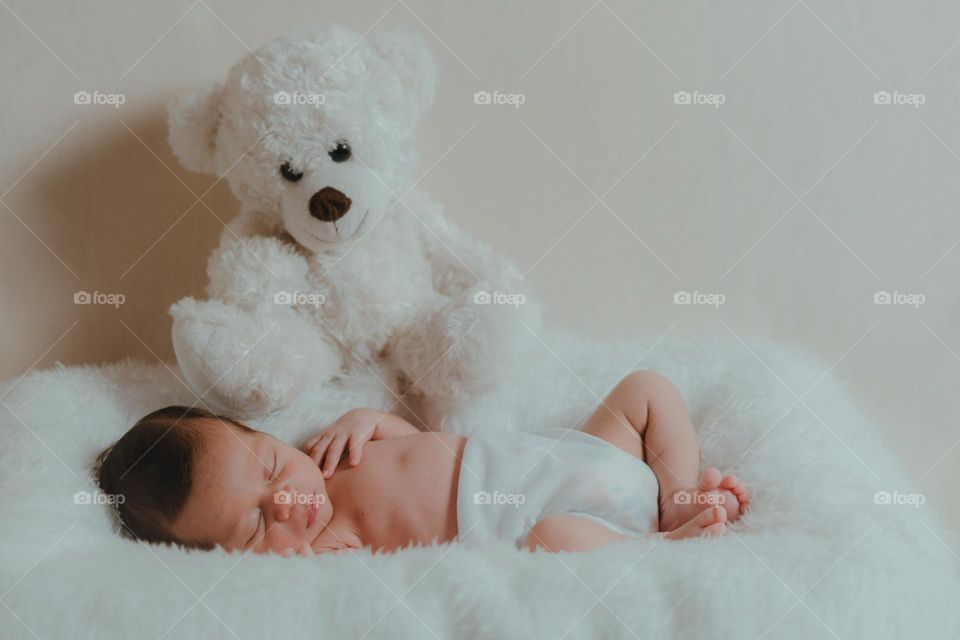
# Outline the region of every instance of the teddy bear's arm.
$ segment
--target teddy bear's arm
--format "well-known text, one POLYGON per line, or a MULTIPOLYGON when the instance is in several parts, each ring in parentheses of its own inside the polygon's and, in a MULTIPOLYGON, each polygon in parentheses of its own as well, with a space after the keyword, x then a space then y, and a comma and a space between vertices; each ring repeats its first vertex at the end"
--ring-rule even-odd
POLYGON ((207 290, 208 296, 249 310, 260 304, 269 304, 300 293, 310 293, 310 287, 306 277, 309 268, 306 258, 300 254, 294 245, 274 236, 249 236, 237 235, 232 228, 224 230, 220 243, 208 259, 207 268, 209 279, 207 290))
POLYGON ((424 251, 431 265, 435 287, 446 299, 445 303, 427 311, 397 335, 391 350, 391 359, 409 381, 435 405, 447 407, 448 414, 472 395, 500 384, 506 364, 519 358, 536 344, 535 335, 541 327, 540 306, 523 282, 518 271, 507 258, 497 255, 483 244, 472 239, 446 220, 438 208, 422 196, 414 195, 410 205, 416 216, 416 223, 422 225, 424 251))
POLYGON ((289 307, 269 307, 262 305, 253 309, 245 309, 217 300, 199 301, 186 297, 171 307, 170 312, 174 318, 173 342, 178 364, 193 392, 215 410, 239 419, 259 417, 289 403, 308 387, 320 385, 340 373, 341 353, 312 323, 289 307))

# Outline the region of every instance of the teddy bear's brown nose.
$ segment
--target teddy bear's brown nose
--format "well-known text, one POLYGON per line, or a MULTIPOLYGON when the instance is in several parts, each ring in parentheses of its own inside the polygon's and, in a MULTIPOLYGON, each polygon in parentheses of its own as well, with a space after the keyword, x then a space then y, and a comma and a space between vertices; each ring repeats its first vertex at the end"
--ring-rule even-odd
POLYGON ((337 189, 330 187, 326 187, 315 193, 310 199, 309 204, 309 209, 311 216, 319 220, 327 222, 332 222, 337 220, 344 216, 348 211, 352 202, 350 198, 337 189))

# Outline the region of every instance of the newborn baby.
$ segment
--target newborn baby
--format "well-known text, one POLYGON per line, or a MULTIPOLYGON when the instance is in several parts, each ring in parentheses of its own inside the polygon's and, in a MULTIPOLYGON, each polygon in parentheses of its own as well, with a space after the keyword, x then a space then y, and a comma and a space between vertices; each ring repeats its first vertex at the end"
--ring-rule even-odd
POLYGON ((98 482, 104 493, 125 496, 117 507, 127 535, 148 542, 173 542, 187 547, 305 555, 365 547, 389 551, 412 545, 455 541, 477 544, 508 538, 520 548, 584 552, 613 542, 658 534, 670 539, 723 535, 727 522, 738 519, 747 509, 751 500, 743 483, 710 467, 700 474, 697 438, 679 391, 667 378, 648 370, 627 375, 605 399, 580 431, 559 429, 538 433, 486 433, 468 438, 444 433, 422 432, 400 417, 369 409, 352 409, 298 449, 268 434, 199 409, 171 406, 148 415, 98 457, 98 482))

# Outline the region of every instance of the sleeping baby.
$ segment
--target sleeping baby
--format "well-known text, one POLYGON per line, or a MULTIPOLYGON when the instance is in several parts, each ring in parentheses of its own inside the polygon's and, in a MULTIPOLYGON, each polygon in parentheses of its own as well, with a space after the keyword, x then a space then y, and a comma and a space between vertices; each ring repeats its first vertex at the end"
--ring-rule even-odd
POLYGON ((638 371, 623 378, 580 430, 559 428, 535 433, 481 432, 468 438, 444 433, 422 432, 401 417, 369 409, 350 410, 298 449, 270 435, 199 409, 173 406, 150 413, 96 459, 101 491, 125 497, 116 504, 125 534, 142 541, 176 543, 187 547, 304 555, 362 548, 390 551, 412 545, 454 541, 475 546, 506 539, 525 550, 586 551, 614 542, 654 535, 675 539, 720 535, 750 507, 750 493, 737 478, 709 468, 700 473, 697 438, 679 391, 668 379, 652 371, 638 371))

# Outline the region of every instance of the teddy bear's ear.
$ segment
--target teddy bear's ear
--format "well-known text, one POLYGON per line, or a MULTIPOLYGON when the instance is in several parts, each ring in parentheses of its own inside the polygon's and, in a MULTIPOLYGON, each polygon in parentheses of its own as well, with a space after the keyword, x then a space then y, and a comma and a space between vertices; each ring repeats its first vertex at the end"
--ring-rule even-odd
POLYGON ((223 84, 216 83, 193 94, 174 99, 168 107, 169 142, 175 153, 183 165, 190 170, 212 174, 216 172, 214 159, 215 151, 215 138, 221 117, 221 108, 224 91, 223 84))
POLYGON ((400 29, 377 33, 373 38, 374 48, 377 54, 399 77, 404 95, 399 106, 402 110, 399 114, 401 121, 412 130, 423 114, 432 104, 434 99, 438 73, 436 62, 428 47, 419 34, 412 31, 400 29))

